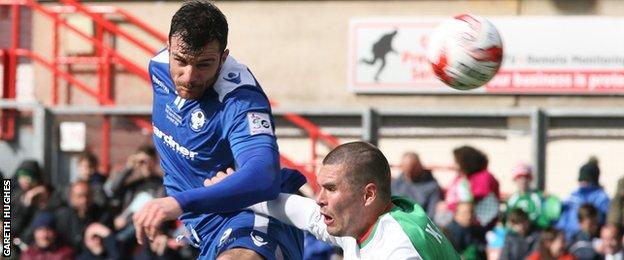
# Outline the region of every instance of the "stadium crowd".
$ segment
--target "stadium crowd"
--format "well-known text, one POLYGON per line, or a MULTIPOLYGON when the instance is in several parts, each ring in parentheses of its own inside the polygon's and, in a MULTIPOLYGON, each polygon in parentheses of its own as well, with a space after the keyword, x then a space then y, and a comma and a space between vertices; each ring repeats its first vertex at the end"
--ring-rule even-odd
MULTIPOLYGON (((464 259, 624 259, 622 232, 624 225, 624 176, 617 184, 616 194, 610 198, 599 183, 600 171, 597 158, 590 158, 579 170, 578 187, 569 197, 562 199, 531 187, 533 177, 532 166, 522 163, 513 168, 511 175, 517 189, 505 197, 501 194, 498 182, 488 169, 488 158, 483 152, 467 145, 452 150, 458 174, 448 187, 441 188, 430 170, 425 168, 416 152, 406 152, 400 160, 401 175, 392 181, 392 193, 410 198, 422 206, 432 220, 439 225, 464 259)), ((123 170, 108 176, 97 171, 98 159, 92 153, 86 152, 78 155, 78 176, 67 188, 53 187, 47 182, 47 177, 36 161, 24 160, 13 175, 12 196, 12 241, 15 248, 13 258, 26 259, 195 259, 198 253, 182 237, 188 232, 178 221, 163 224, 163 233, 144 246, 137 244, 131 217, 150 199, 164 196, 162 173, 157 170, 158 160, 155 149, 151 146, 142 146, 128 158, 123 170)), ((308 236, 306 240, 305 259, 329 259, 338 255, 337 250, 308 236)))

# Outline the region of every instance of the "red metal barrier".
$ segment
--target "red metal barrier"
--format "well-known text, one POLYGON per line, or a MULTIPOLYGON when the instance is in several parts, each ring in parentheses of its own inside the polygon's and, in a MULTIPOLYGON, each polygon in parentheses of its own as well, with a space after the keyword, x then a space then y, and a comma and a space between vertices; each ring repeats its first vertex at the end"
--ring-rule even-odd
MULTIPOLYGON (((15 134, 15 113, 16 113, 14 109, 3 109, 0 113, 0 140, 4 140, 9 141, 13 139, 15 134)), ((10 72, 8 64, 9 54, 4 50, 0 49, 0 61, 2 65, 3 74, 2 81, 2 98, 9 98, 8 94, 10 93, 10 82, 9 75, 10 72)))
POLYGON ((75 7, 79 12, 89 16, 96 24, 117 35, 121 36, 135 45, 146 52, 146 53, 151 55, 155 54, 158 50, 148 46, 143 42, 134 37, 128 33, 111 22, 107 21, 101 16, 92 12, 87 8, 83 6, 74 0, 60 0, 61 2, 71 6, 75 7))

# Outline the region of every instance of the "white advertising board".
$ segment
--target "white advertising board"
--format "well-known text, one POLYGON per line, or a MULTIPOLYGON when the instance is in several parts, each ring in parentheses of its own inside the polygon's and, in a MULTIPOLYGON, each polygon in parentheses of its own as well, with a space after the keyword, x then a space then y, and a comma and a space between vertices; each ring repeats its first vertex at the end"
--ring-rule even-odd
POLYGON ((624 94, 624 18, 610 17, 578 16, 528 17, 517 16, 513 17, 487 17, 498 29, 502 37, 504 48, 504 61, 498 74, 484 87, 468 92, 451 89, 436 79, 426 58, 427 35, 446 17, 400 18, 359 18, 350 20, 348 60, 348 83, 351 90, 357 93, 453 93, 458 94, 481 93, 534 94, 624 94))

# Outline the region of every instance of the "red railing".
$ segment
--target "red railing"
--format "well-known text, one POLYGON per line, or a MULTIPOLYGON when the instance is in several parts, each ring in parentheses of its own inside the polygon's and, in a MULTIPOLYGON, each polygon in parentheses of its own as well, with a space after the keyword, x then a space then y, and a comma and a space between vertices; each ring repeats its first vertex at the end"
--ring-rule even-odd
MULTIPOLYGON (((163 43, 167 40, 166 36, 121 8, 106 6, 85 6, 74 0, 61 0, 65 5, 45 7, 33 0, 0 0, 0 5, 11 5, 12 24, 11 47, 7 50, 0 50, 0 54, 5 68, 3 84, 4 92, 3 98, 14 98, 17 62, 17 57, 21 56, 29 58, 53 72, 54 78, 52 82, 52 105, 58 105, 58 78, 65 80, 72 86, 97 99, 99 105, 115 105, 111 92, 112 64, 119 64, 132 74, 136 75, 150 85, 149 73, 143 66, 139 66, 104 42, 106 33, 124 39, 151 56, 157 52, 157 48, 151 47, 113 23, 107 20, 105 15, 119 15, 126 21, 141 29, 159 41, 163 43), (19 42, 20 21, 19 10, 22 6, 27 7, 51 19, 53 23, 52 61, 46 60, 43 56, 29 50, 20 49, 19 42), (94 46, 94 57, 74 56, 64 57, 59 55, 60 37, 60 28, 64 28, 74 33, 94 46), (62 70, 58 67, 74 65, 72 64, 97 64, 98 85, 97 89, 91 87, 72 76, 68 71, 62 70), (87 16, 94 22, 95 28, 94 36, 88 35, 62 18, 59 14, 70 14, 79 13, 87 16)), ((315 173, 318 154, 316 145, 320 142, 332 148, 339 144, 338 139, 322 131, 307 119, 292 113, 285 113, 284 118, 306 131, 311 141, 311 154, 310 163, 304 164, 299 164, 282 155, 280 160, 284 166, 299 169, 306 177, 316 191, 315 178, 315 173)), ((110 159, 110 117, 104 116, 102 130, 102 150, 101 161, 107 171, 110 159)), ((14 129, 14 116, 5 116, 15 112, 3 111, 1 130, 2 138, 8 137, 12 138, 14 129), (5 127, 5 123, 9 123, 9 127, 5 127)), ((135 122, 138 126, 151 130, 151 124, 136 117, 135 122)), ((276 106, 274 101, 271 106, 276 106)))
MULTIPOLYGON (((3 75, 3 86, 2 99, 16 99, 17 68, 17 57, 14 51, 19 45, 19 36, 20 24, 15 22, 11 23, 11 37, 9 49, 2 51, 3 75)), ((4 109, 1 111, 0 124, 0 140, 12 140, 15 136, 15 129, 16 111, 13 109, 4 109)), ((20 17, 19 10, 19 5, 11 5, 11 12, 14 13, 13 20, 19 21, 20 17)))

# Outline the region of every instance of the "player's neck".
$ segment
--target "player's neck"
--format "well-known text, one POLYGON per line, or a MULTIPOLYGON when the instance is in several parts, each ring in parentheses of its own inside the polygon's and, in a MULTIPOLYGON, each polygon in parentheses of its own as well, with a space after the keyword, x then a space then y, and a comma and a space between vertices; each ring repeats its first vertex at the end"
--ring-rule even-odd
POLYGON ((392 209, 393 205, 389 200, 386 204, 385 202, 382 207, 378 207, 370 214, 364 214, 364 216, 370 216, 363 222, 363 227, 358 234, 354 236, 357 240, 358 245, 361 245, 373 235, 374 228, 380 216, 392 209))

